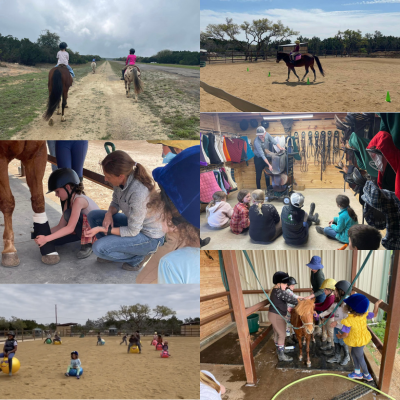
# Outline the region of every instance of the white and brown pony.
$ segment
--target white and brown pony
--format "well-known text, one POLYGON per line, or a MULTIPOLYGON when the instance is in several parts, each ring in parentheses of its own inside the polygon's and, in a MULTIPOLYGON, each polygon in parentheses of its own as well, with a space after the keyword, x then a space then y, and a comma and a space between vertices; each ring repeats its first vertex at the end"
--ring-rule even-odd
POLYGON ((94 62, 91 63, 92 72, 94 75, 96 68, 96 63, 94 62))
POLYGON ((134 89, 134 93, 136 101, 138 101, 138 95, 143 92, 143 85, 140 78, 140 70, 135 66, 128 66, 125 71, 124 76, 125 81, 126 97, 130 98, 129 97, 130 93, 130 86, 133 81, 134 89))

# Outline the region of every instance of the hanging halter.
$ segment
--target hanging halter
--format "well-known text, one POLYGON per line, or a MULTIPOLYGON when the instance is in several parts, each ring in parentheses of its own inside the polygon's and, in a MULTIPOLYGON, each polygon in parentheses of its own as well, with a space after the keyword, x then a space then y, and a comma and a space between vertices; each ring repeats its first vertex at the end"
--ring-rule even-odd
POLYGON ((314 150, 313 140, 313 136, 311 131, 308 132, 308 137, 309 141, 307 151, 307 158, 313 157, 315 148, 314 150))
POLYGON ((301 160, 300 171, 302 172, 306 172, 308 171, 308 167, 306 153, 306 143, 305 134, 304 130, 301 134, 301 150, 300 154, 301 156, 301 160))
POLYGON ((319 132, 317 131, 316 130, 314 135, 315 137, 315 143, 314 160, 314 165, 319 165, 319 132))

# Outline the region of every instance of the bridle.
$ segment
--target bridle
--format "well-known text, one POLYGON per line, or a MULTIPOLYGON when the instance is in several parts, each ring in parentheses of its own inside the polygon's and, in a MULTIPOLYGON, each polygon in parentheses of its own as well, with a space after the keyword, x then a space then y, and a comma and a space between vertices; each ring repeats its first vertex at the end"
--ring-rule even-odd
MULTIPOLYGON (((314 322, 304 323, 302 319, 302 316, 299 315, 300 321, 301 321, 303 325, 300 327, 296 329, 301 329, 306 327, 306 325, 314 325, 314 322)), ((307 313, 302 315, 313 314, 312 312, 311 312, 309 312, 307 313)))

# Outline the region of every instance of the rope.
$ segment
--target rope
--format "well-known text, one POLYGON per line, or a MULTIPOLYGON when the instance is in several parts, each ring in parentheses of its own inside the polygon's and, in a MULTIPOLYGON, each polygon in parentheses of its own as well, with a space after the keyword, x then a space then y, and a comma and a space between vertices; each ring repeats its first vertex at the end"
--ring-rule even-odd
POLYGON ((226 274, 223 258, 221 250, 218 250, 219 260, 221 276, 223 284, 227 292, 228 290, 229 292, 229 286, 226 274))
MULTIPOLYGON (((373 252, 374 251, 370 250, 363 263, 360 269, 356 275, 349 288, 343 297, 338 303, 332 312, 331 315, 333 315, 343 302, 346 296, 350 293, 355 282, 356 281, 366 265, 368 260, 373 252)), ((281 317, 286 321, 287 321, 285 317, 283 317, 275 306, 266 292, 263 287, 255 271, 250 259, 246 250, 243 250, 244 256, 245 254, 246 259, 252 270, 259 284, 270 303, 281 317)), ((287 322, 289 326, 290 326, 294 329, 302 329, 302 327, 298 328, 294 327, 290 322, 287 322)), ((325 322, 320 325, 320 326, 324 326, 329 320, 329 318, 326 318, 325 322)))

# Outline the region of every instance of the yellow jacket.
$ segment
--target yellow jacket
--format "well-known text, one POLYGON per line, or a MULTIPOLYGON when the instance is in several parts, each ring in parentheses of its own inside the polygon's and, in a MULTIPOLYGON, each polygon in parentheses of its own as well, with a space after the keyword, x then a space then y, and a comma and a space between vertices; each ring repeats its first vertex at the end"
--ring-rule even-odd
POLYGON ((364 346, 370 342, 372 338, 370 333, 367 328, 367 318, 368 312, 361 316, 356 316, 352 314, 349 314, 348 317, 342 320, 341 324, 347 327, 352 327, 347 337, 343 339, 346 344, 352 347, 360 347, 364 346))

